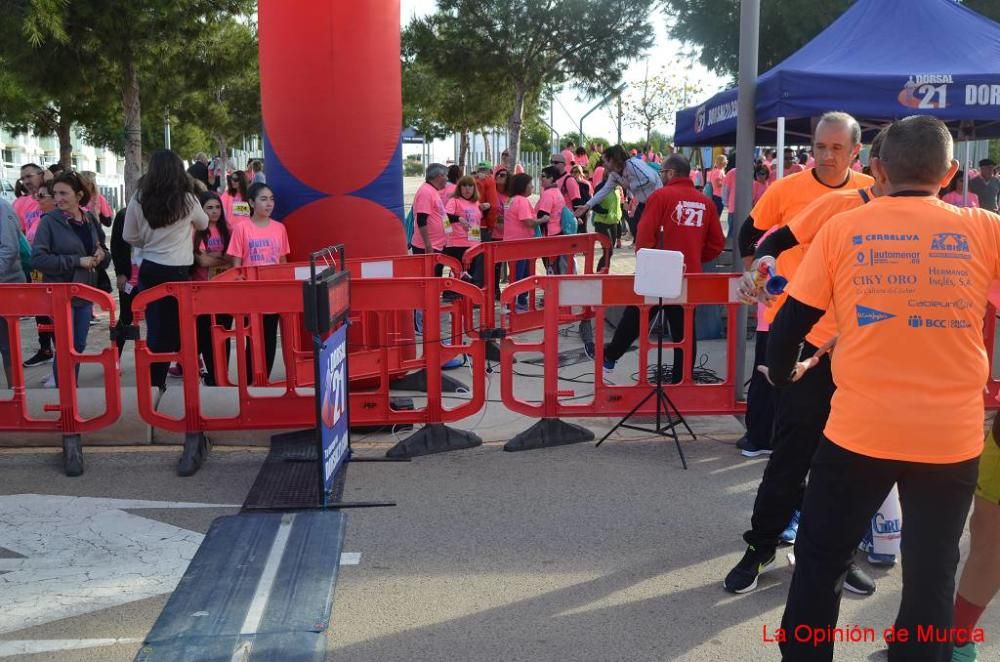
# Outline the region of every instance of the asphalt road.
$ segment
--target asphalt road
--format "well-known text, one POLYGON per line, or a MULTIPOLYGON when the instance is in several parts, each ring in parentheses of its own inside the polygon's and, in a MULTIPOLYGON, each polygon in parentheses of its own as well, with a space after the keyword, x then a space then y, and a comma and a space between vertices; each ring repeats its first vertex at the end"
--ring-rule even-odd
MULTIPOLYGON (((350 512, 344 551, 361 553, 360 565, 341 567, 328 646, 330 660, 373 661, 471 660, 580 661, 739 660, 779 659, 776 645, 762 643, 762 629, 777 627, 792 571, 782 562, 761 578, 761 587, 751 595, 733 596, 721 590, 721 579, 742 553, 741 541, 764 462, 739 458, 730 440, 706 437, 684 444, 691 469, 683 471, 672 444, 654 440, 610 441, 597 450, 590 444, 511 454, 494 445, 397 464, 358 464, 350 467, 346 499, 396 499, 398 507, 350 512)), ((1 658, 20 661, 114 662, 131 660, 168 596, 150 578, 157 573, 164 586, 177 579, 178 558, 191 553, 213 518, 234 512, 245 496, 265 455, 262 450, 218 449, 199 475, 183 480, 173 473, 177 448, 90 451, 85 476, 72 480, 58 473, 58 455, 50 451, 0 451, 0 574, 0 652, 1 658), (100 538, 105 567, 149 544, 138 557, 149 571, 124 575, 117 595, 88 588, 98 569, 50 582, 25 570, 58 558, 62 529, 103 508, 89 530, 100 538), (35 619, 31 627, 19 627, 8 611, 11 598, 35 619), (102 499, 59 499, 7 495, 67 495, 102 499), (15 514, 26 507, 41 513, 18 522, 15 514), (107 498, 182 503, 108 502, 107 498), (215 504, 198 509, 183 504, 215 504)), ((879 633, 892 622, 900 592, 900 569, 872 571, 880 586, 872 598, 844 597, 840 624, 875 627, 879 633)), ((1000 610, 995 605, 983 619, 989 643, 981 648, 981 660, 1000 659, 1000 610)), ((879 644, 842 644, 837 660, 881 659, 879 644)))

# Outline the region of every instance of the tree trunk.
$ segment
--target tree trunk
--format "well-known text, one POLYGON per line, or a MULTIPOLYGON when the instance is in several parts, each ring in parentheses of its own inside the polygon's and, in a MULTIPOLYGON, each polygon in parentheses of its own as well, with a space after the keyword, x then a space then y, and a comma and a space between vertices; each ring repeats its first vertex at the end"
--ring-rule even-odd
POLYGON ((493 162, 492 152, 488 134, 486 130, 482 130, 481 134, 484 144, 484 160, 493 162))
POLYGON ((468 129, 462 129, 460 133, 460 139, 458 160, 458 166, 464 170, 466 163, 466 156, 469 149, 469 143, 470 133, 468 129))
POLYGON ((60 109, 59 119, 56 128, 56 132, 59 143, 59 164, 66 170, 72 170, 71 122, 60 109))
POLYGON ((139 87, 139 82, 134 62, 129 58, 123 64, 123 98, 125 138, 125 164, 124 171, 125 193, 126 200, 130 199, 137 188, 137 184, 141 175, 142 165, 141 114, 139 87))
POLYGON ((518 82, 516 86, 513 110, 509 120, 509 138, 508 151, 510 156, 509 167, 510 176, 513 176, 515 167, 519 161, 520 153, 520 137, 522 125, 522 120, 525 101, 527 91, 526 86, 523 82, 518 82))

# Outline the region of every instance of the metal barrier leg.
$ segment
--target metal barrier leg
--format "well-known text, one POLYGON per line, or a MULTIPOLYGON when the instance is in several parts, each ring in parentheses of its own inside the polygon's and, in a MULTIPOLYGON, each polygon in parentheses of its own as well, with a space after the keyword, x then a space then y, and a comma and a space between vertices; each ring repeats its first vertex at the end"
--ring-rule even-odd
MULTIPOLYGON (((417 371, 392 381, 390 389, 394 390, 423 392, 427 392, 427 381, 426 368, 422 368, 417 371)), ((442 382, 441 393, 462 393, 470 391, 469 386, 454 378, 446 374, 442 374, 441 378, 442 382)))
POLYGON ((82 475, 83 471, 83 459, 81 441, 81 437, 79 434, 63 435, 63 461, 65 474, 70 477, 76 477, 82 475))
POLYGON ((543 418, 526 430, 516 435, 506 443, 503 450, 511 452, 558 446, 586 442, 594 440, 595 436, 593 432, 581 426, 563 421, 557 418, 543 418))
POLYGON ((474 433, 449 427, 440 423, 432 423, 426 425, 415 433, 398 443, 386 452, 386 457, 393 458, 405 458, 476 447, 483 445, 480 437, 474 433))
POLYGON ((207 457, 210 445, 208 439, 204 433, 200 432, 194 433, 186 433, 184 445, 181 457, 178 463, 177 474, 182 477, 187 477, 195 474, 202 465, 207 457))

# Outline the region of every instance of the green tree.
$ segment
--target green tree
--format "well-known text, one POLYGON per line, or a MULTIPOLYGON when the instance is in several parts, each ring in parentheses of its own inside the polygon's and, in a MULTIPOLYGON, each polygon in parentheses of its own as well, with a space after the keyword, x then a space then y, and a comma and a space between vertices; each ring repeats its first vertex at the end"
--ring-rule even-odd
POLYGON ((687 106, 689 99, 697 96, 703 91, 700 84, 687 78, 675 74, 665 65, 650 75, 647 63, 646 72, 642 80, 630 85, 623 101, 623 107, 626 123, 645 132, 646 143, 650 142, 654 128, 673 124, 675 113, 687 106))
MULTIPOLYGON (((738 70, 738 47, 740 0, 665 0, 668 17, 667 28, 672 37, 693 47, 694 53, 702 64, 721 75, 728 75, 735 81, 738 70)), ((758 67, 760 72, 767 71, 803 46, 842 14, 855 0, 761 0, 759 55, 758 67)), ((963 4, 975 11, 1000 22, 1000 3, 995 0, 965 0, 963 4)))
POLYGON ((69 168, 72 153, 71 132, 73 125, 96 123, 107 119, 109 113, 104 101, 115 92, 98 64, 90 68, 88 53, 76 42, 57 43, 44 47, 32 44, 24 35, 27 16, 23 7, 13 6, 0 24, 0 124, 16 132, 33 132, 39 135, 57 135, 59 143, 60 163, 69 168))
MULTIPOLYGON (((141 172, 142 156, 142 107, 140 93, 143 72, 156 72, 168 78, 173 72, 185 77, 197 74, 188 64, 172 72, 165 70, 162 58, 166 49, 175 48, 186 49, 193 54, 193 48, 210 28, 229 17, 250 15, 254 5, 253 0, 104 0, 97 2, 82 0, 32 0, 26 6, 23 23, 23 35, 34 46, 74 45, 86 56, 77 72, 105 71, 109 80, 114 81, 120 93, 124 142, 126 195, 134 190, 141 172)), ((253 53, 246 52, 246 60, 253 59, 253 53)))
POLYGON ((494 96, 494 103, 505 105, 508 111, 509 152, 513 163, 517 161, 523 124, 532 98, 538 99, 544 86, 571 83, 586 95, 606 94, 620 79, 615 74, 631 59, 641 55, 651 44, 653 32, 648 17, 655 0, 450 0, 438 0, 438 12, 421 20, 435 37, 437 57, 421 51, 417 58, 435 60, 439 72, 443 63, 460 68, 467 79, 493 83, 498 91, 509 90, 509 100, 504 102, 494 96))

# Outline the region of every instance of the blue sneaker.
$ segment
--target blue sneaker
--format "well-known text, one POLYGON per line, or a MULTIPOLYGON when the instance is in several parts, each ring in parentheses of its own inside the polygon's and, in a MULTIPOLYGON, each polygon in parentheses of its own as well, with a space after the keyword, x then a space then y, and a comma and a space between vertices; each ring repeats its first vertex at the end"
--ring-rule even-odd
POLYGON ((800 513, 797 509, 793 514, 785 530, 782 532, 781 537, 782 542, 792 544, 795 542, 800 519, 800 513))
POLYGON ((609 385, 614 385, 615 383, 611 375, 617 362, 606 357, 603 360, 601 371, 601 377, 604 384, 609 385))

